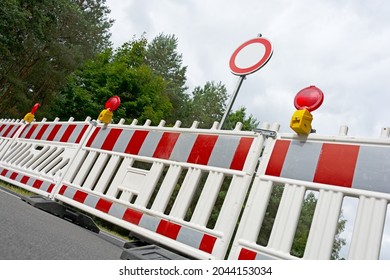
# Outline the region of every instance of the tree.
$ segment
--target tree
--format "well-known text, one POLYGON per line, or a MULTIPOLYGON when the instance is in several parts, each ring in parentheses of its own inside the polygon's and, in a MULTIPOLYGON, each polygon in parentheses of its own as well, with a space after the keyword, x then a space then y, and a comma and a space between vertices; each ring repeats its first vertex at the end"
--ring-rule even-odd
MULTIPOLYGON (((188 113, 186 118, 184 118, 186 126, 190 125, 195 120, 199 121, 199 128, 210 128, 213 124, 216 121, 220 122, 225 112, 227 106, 226 102, 228 98, 227 91, 225 85, 220 82, 217 83, 213 81, 212 82, 208 82, 202 87, 196 87, 193 92, 192 97, 188 102, 188 113)), ((230 130, 235 128, 237 122, 243 123, 243 130, 251 130, 257 127, 259 122, 251 115, 248 118, 246 112, 246 107, 240 107, 239 109, 230 113, 222 129, 230 130)))
POLYGON ((0 25, 2 32, 0 39, 0 59, 2 63, 0 70, 0 111, 10 117, 19 117, 32 107, 35 102, 45 103, 51 100, 53 94, 65 82, 65 77, 81 66, 83 62, 92 57, 98 52, 110 45, 109 38, 109 29, 112 23, 107 17, 109 10, 105 5, 105 0, 4 0, 0 8, 0 25))
POLYGON ((165 91, 165 82, 162 77, 154 74, 152 70, 145 62, 146 46, 147 42, 145 38, 134 39, 124 44, 114 52, 112 49, 107 49, 89 61, 82 67, 69 77, 68 82, 60 94, 60 98, 57 99, 55 110, 56 116, 67 118, 65 117, 71 115, 76 119, 80 120, 88 116, 96 118, 103 108, 107 99, 114 95, 118 95, 121 99, 121 105, 114 115, 114 121, 118 121, 121 117, 130 122, 135 118, 142 122, 149 118, 155 125, 168 114, 172 109, 172 105, 165 91))
POLYGON ((237 123, 239 122, 243 123, 242 130, 246 130, 249 131, 254 129, 258 127, 259 126, 259 122, 252 114, 247 117, 247 115, 246 108, 242 106, 238 109, 232 113, 230 113, 223 128, 229 130, 234 129, 237 123))
POLYGON ((187 67, 182 65, 183 63, 182 54, 178 53, 177 49, 178 45, 178 39, 173 35, 168 35, 160 34, 152 40, 147 46, 146 53, 146 63, 150 66, 154 73, 162 77, 166 84, 165 91, 169 98, 173 106, 173 109, 169 115, 165 117, 167 122, 172 124, 177 120, 184 120, 187 114, 187 106, 189 98, 187 91, 188 87, 186 85, 186 73, 187 67))
POLYGON ((221 82, 217 83, 213 82, 208 82, 202 87, 196 87, 193 92, 192 98, 189 102, 189 113, 186 120, 186 124, 189 125, 195 120, 199 121, 199 128, 209 128, 213 125, 214 121, 220 121, 224 113, 226 106, 227 94, 226 87, 221 82))

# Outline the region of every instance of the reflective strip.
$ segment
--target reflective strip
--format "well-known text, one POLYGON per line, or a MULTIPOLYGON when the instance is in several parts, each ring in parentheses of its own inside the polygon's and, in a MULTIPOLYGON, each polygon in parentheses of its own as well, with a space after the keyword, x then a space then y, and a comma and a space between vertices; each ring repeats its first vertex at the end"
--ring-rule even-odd
POLYGON ((238 257, 238 260, 255 260, 256 258, 257 253, 251 250, 245 249, 247 248, 242 248, 238 257))
POLYGON ((148 135, 149 131, 137 130, 136 130, 132 136, 132 137, 128 143, 128 144, 125 150, 125 153, 131 154, 138 155, 139 152, 144 142, 147 135, 148 135))
POLYGON ((390 178, 389 174, 390 168, 390 149, 385 149, 380 147, 362 146, 360 148, 356 166, 355 171, 355 175, 353 180, 352 187, 361 189, 363 188, 368 190, 389 193, 390 191, 390 178))
POLYGON ((96 127, 87 143, 86 147, 110 151, 163 159, 168 159, 173 161, 199 164, 237 170, 242 170, 253 142, 254 137, 247 137, 220 135, 214 135, 190 133, 169 132, 140 130, 125 130, 117 128, 104 128, 96 127))
POLYGON ((154 153, 161 138, 162 138, 163 132, 157 131, 150 131, 147 135, 139 151, 138 155, 148 157, 152 157, 154 153))
POLYGON ((19 129, 20 125, 12 124, 4 124, 6 125, 2 125, 1 132, 2 132, 0 136, 0 137, 4 137, 11 138, 15 135, 16 131, 19 129))
POLYGON ((181 133, 178 133, 164 132, 157 146, 153 155, 151 156, 158 158, 165 159, 169 159, 177 141, 180 134, 181 133))
POLYGON ((318 183, 322 183, 340 186, 345 187, 351 187, 356 164, 356 162, 359 150, 359 146, 354 145, 332 144, 324 143, 321 150, 321 154, 318 160, 316 171, 313 181, 318 183))
POLYGON ((282 171, 287 153, 288 150, 290 145, 290 141, 284 140, 277 140, 275 143, 274 147, 267 166, 265 174, 267 175, 279 177, 282 171))
POLYGON ((307 181, 313 181, 318 161, 321 151, 322 143, 306 143, 303 145, 299 142, 291 142, 289 149, 284 162, 283 170, 281 170, 280 177, 290 178, 294 177, 296 179, 307 181))
POLYGON ((223 136, 219 136, 215 144, 215 146, 211 153, 210 157, 208 161, 208 165, 221 167, 224 168, 230 168, 233 158, 234 155, 239 144, 240 138, 236 137, 231 137, 221 135, 223 136))
POLYGON ((161 218, 149 215, 122 205, 83 191, 74 189, 75 188, 63 185, 58 194, 83 204, 106 213, 110 215, 138 226, 195 248, 211 254, 215 245, 217 238, 208 234, 172 222, 161 218))
POLYGON ((241 138, 238 147, 237 147, 230 166, 230 169, 237 170, 243 170, 245 162, 251 147, 254 140, 254 138, 242 137, 241 138))
POLYGON ((59 124, 57 124, 53 126, 51 130, 49 135, 48 135, 47 139, 42 139, 44 140, 53 141, 55 138, 57 134, 61 127, 61 125, 59 124))
MULTIPOLYGON (((106 139, 104 141, 99 148, 105 150, 112 150, 118 138, 122 131, 121 129, 117 129, 113 128, 114 129, 110 129, 107 135, 107 136, 103 137, 106 139)), ((99 140, 100 141, 95 144, 99 145, 101 141, 99 140)), ((99 137, 98 139, 100 139, 99 137)))
POLYGON ((22 132, 19 137, 20 138, 36 140, 53 141, 61 142, 66 143, 79 143, 84 135, 85 131, 87 130, 88 126, 87 124, 74 124, 70 123, 60 124, 53 124, 42 123, 38 124, 34 124, 26 127, 22 132))
POLYGON ((193 146, 196 140, 197 136, 197 134, 191 134, 193 133, 186 134, 182 133, 178 138, 174 148, 173 149, 169 159, 174 161, 183 162, 187 162, 187 160, 190 154, 192 146, 193 146))
POLYGON ((134 130, 123 130, 117 140, 113 148, 113 151, 117 152, 124 153, 128 144, 134 133, 134 130))
POLYGON ((267 256, 260 253, 257 253, 251 250, 244 248, 242 248, 239 255, 238 260, 275 260, 274 258, 270 257, 267 256))
POLYGON ((319 183, 351 188, 390 193, 390 176, 388 176, 390 168, 390 149, 384 146, 383 147, 333 143, 306 142, 283 140, 277 140, 266 168, 266 175, 319 183))
POLYGON ((25 185, 28 186, 50 193, 53 189, 55 185, 54 183, 47 181, 45 181, 28 176, 21 173, 16 172, 0 167, 0 176, 7 178, 25 185))
POLYGON ((35 139, 37 140, 41 140, 44 134, 49 126, 48 124, 43 124, 36 136, 35 139))
POLYGON ((214 135, 198 135, 198 136, 193 146, 189 156, 187 160, 187 162, 196 164, 200 164, 207 165, 209 159, 212 151, 213 151, 214 146, 218 138, 218 136, 214 135))
POLYGON ((1 134, 3 130, 6 126, 6 124, 2 124, 0 127, 0 136, 2 136, 2 134, 1 134))

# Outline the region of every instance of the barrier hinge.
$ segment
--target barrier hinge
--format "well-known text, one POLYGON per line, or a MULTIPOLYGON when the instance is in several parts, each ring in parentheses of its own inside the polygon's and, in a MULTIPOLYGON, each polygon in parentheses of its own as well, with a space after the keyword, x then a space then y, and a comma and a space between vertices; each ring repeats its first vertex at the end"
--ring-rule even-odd
POLYGON ((276 131, 264 129, 257 128, 252 130, 255 131, 253 132, 259 133, 264 136, 269 137, 276 138, 277 134, 277 132, 276 131))

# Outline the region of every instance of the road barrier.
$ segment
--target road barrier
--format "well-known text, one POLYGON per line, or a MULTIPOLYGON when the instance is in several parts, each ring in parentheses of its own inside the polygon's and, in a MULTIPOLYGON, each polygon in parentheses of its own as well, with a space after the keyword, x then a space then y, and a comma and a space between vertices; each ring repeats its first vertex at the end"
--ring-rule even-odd
POLYGON ((142 237, 175 250, 193 258, 208 259, 223 259, 226 253, 261 151, 264 138, 261 134, 239 131, 222 131, 214 129, 205 129, 153 126, 146 125, 111 125, 107 127, 99 123, 93 130, 68 170, 56 199, 84 210, 121 226, 142 237))
POLYGON ((210 129, 198 129, 196 121, 191 128, 181 128, 179 121, 174 127, 165 127, 163 121, 157 126, 151 126, 149 121, 139 126, 136 121, 129 125, 96 122, 88 119, 82 122, 56 120, 26 123, 22 121, 0 120, 0 179, 38 194, 52 200, 81 210, 129 230, 136 237, 194 259, 330 259, 342 225, 342 215, 347 212, 343 207, 347 198, 355 198, 358 202, 353 215, 355 220, 346 259, 378 259, 386 237, 390 234, 387 226, 389 197, 390 141, 386 132, 381 139, 368 139, 344 136, 324 137, 313 134, 306 136, 277 133, 278 127, 264 124, 257 132, 240 131, 240 124, 232 131, 218 130, 218 122, 210 129), (306 230, 298 253, 295 248, 301 227, 306 230))
POLYGON ((2 152, 0 167, 0 179, 44 196, 49 197, 54 195, 55 187, 61 180, 67 169, 92 126, 88 119, 84 122, 75 122, 71 121, 63 122, 56 120, 52 122, 47 122, 45 120, 28 124, 20 122, 13 124, 5 125, 3 130, 5 131, 1 137, 2 143, 6 143, 2 152))
POLYGON ((380 257, 381 246, 390 233, 384 231, 386 214, 390 199, 389 177, 388 172, 390 165, 389 157, 390 149, 390 139, 361 139, 343 136, 337 137, 325 137, 313 135, 306 137, 299 137, 295 135, 279 134, 277 139, 272 141, 265 151, 245 208, 234 243, 230 258, 235 259, 331 259, 340 220, 343 216, 342 206, 348 198, 355 198, 358 202, 357 211, 352 213, 355 221, 351 233, 351 242, 346 258, 351 259, 376 259, 380 257), (272 203, 273 191, 278 188, 283 190, 272 222, 272 227, 268 232, 267 241, 261 240, 261 232, 264 232, 264 225, 271 223, 266 216, 271 214, 269 208, 272 203), (304 254, 300 255, 293 251, 299 225, 304 219, 307 225, 307 239, 304 244, 304 254), (315 209, 310 217, 303 216, 308 193, 315 193, 315 209))

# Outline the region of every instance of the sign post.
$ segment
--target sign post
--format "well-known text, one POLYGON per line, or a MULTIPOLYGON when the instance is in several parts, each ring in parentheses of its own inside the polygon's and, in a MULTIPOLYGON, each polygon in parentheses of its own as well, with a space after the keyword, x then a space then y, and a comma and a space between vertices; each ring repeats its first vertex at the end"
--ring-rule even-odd
POLYGON ((225 112, 219 125, 219 129, 223 129, 222 128, 230 112, 239 91, 241 87, 242 83, 246 76, 255 72, 264 66, 268 62, 272 55, 273 51, 272 46, 269 40, 262 38, 260 34, 259 36, 244 43, 237 48, 232 55, 229 62, 230 69, 233 74, 239 76, 238 82, 229 102, 228 106, 225 112), (255 62, 253 65, 253 60, 255 62))

